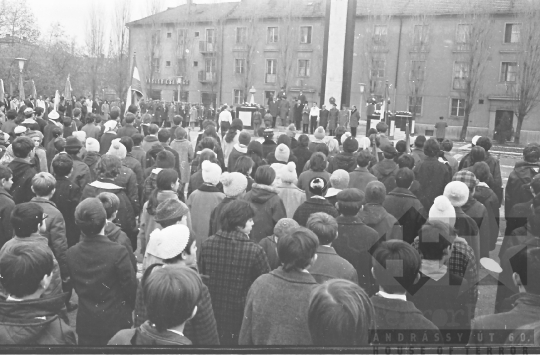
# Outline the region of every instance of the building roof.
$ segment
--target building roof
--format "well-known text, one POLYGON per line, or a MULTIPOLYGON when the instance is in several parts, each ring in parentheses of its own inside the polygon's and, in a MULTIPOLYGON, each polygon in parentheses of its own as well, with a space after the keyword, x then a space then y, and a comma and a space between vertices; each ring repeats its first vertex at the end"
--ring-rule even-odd
POLYGON ((242 18, 253 14, 265 18, 281 18, 292 14, 299 17, 323 17, 326 11, 325 0, 242 0, 232 13, 230 14, 229 18, 242 18))
POLYGON ((211 22, 228 16, 240 3, 236 2, 222 2, 224 3, 200 4, 186 4, 171 8, 164 11, 126 24, 128 27, 140 25, 150 25, 154 23, 162 24, 167 23, 194 22, 211 22))
POLYGON ((477 11, 495 14, 498 13, 513 13, 526 10, 532 3, 530 0, 433 0, 364 0, 357 3, 357 15, 362 16, 399 16, 434 15, 451 15, 469 13, 477 11))

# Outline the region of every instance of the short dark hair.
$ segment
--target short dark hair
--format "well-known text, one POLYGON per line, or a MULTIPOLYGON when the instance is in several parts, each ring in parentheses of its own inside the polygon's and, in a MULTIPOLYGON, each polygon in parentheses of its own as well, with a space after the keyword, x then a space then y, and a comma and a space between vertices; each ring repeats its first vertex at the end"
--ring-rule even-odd
POLYGON ((395 147, 398 153, 405 153, 407 148, 407 144, 406 141, 402 140, 400 140, 396 143, 395 147))
POLYGON ((310 169, 316 172, 321 172, 325 170, 327 166, 327 161, 326 156, 322 153, 318 152, 311 155, 310 160, 310 169))
POLYGON ((208 149, 214 150, 216 143, 214 139, 210 137, 203 137, 199 143, 200 149, 202 150, 207 148, 208 149))
POLYGON ((315 152, 313 153, 322 153, 326 158, 329 154, 329 148, 327 144, 315 144, 315 152))
POLYGON ((130 124, 131 124, 135 121, 135 117, 136 118, 134 113, 133 113, 130 112, 125 115, 125 123, 130 124))
POLYGON ((373 272, 377 281, 383 288, 385 292, 392 293, 401 293, 408 290, 414 283, 419 271, 421 264, 421 258, 416 249, 409 244, 401 240, 390 240, 380 244, 373 255, 374 262, 373 267, 373 272))
POLYGON ((357 163, 359 167, 364 167, 368 166, 371 161, 373 160, 373 156, 369 151, 368 149, 364 149, 358 153, 357 159, 357 163))
POLYGON ((446 152, 450 152, 453 148, 453 143, 452 141, 448 139, 444 139, 441 145, 442 149, 446 152))
POLYGON ((429 138, 424 145, 424 154, 429 157, 435 157, 439 154, 440 148, 439 144, 437 140, 433 138, 429 138))
POLYGON ((48 252, 45 246, 37 245, 20 244, 6 249, 0 260, 0 271, 1 283, 9 295, 13 295, 19 298, 30 295, 37 291, 44 277, 51 274, 54 266, 52 253, 48 252))
POLYGON ((374 329, 376 316, 374 308, 368 294, 357 284, 347 280, 339 279, 332 279, 316 287, 311 291, 308 314, 308 325, 314 345, 319 346, 368 346, 370 330, 374 329))
POLYGON ((254 179, 257 184, 272 185, 276 177, 276 173, 274 169, 268 165, 264 165, 257 168, 254 179))
POLYGON ((526 292, 538 295, 540 294, 540 280, 537 275, 540 271, 540 248, 526 246, 517 253, 517 254, 510 258, 510 263, 513 272, 517 273, 520 277, 522 283, 525 288, 526 292))
POLYGON ((490 138, 485 136, 482 136, 477 140, 476 145, 481 147, 484 148, 485 151, 488 152, 492 146, 492 143, 490 138))
POLYGON ((471 167, 469 169, 476 177, 480 182, 489 183, 492 178, 491 171, 488 165, 485 161, 479 161, 481 162, 477 162, 471 167))
POLYGON ((51 131, 53 138, 58 138, 62 133, 62 129, 59 127, 54 127, 51 131))
POLYGON ((150 124, 150 127, 149 125, 148 130, 149 134, 151 134, 155 135, 159 131, 159 127, 155 124, 150 124))
POLYGON ((237 227, 244 228, 248 220, 252 219, 255 215, 254 210, 248 202, 241 200, 234 200, 225 205, 221 213, 220 221, 221 225, 221 229, 227 232, 235 231, 237 227))
POLYGON ((139 146, 143 140, 144 138, 142 134, 138 133, 134 134, 131 137, 134 146, 139 146))
POLYGON ((486 155, 485 149, 483 147, 479 146, 474 146, 471 150, 470 154, 471 160, 473 164, 477 162, 485 161, 486 155))
POLYGON ((338 225, 335 219, 331 216, 326 213, 322 212, 318 212, 310 215, 307 221, 306 226, 309 230, 313 231, 318 238, 320 245, 327 245, 333 242, 337 236, 338 229, 338 225))
POLYGON ((58 156, 54 158, 51 165, 55 176, 60 177, 64 177, 68 175, 69 175, 72 170, 73 164, 73 160, 71 156, 67 154, 59 154, 58 156))
POLYGON ((17 111, 15 110, 11 109, 7 111, 6 115, 8 120, 13 120, 17 118, 17 111))
POLYGON ((88 123, 92 123, 95 122, 95 116, 92 114, 88 115, 87 114, 86 120, 87 125, 88 123))
MULTIPOLYGON (((137 113, 138 109, 138 107, 136 105, 132 104, 128 106, 128 112, 134 115, 137 113)), ((129 115, 126 115, 126 119, 127 117, 129 115)))
POLYGON ((4 165, 0 165, 0 179, 4 179, 9 180, 12 176, 13 175, 12 171, 9 167, 4 165))
POLYGON ((395 181, 396 179, 396 186, 401 188, 405 188, 408 189, 411 185, 414 180, 414 175, 413 171, 406 167, 402 168, 400 168, 396 174, 395 181))
POLYGON ((241 174, 247 175, 250 169, 252 169, 254 165, 254 162, 250 157, 246 156, 240 156, 237 160, 236 162, 233 170, 236 172, 243 173, 241 174))
POLYGON ((423 259, 430 260, 441 260, 444 254, 444 250, 451 246, 455 238, 453 230, 449 225, 437 220, 428 220, 418 232, 419 240, 419 249, 422 254, 423 259), (449 238, 447 239, 443 234, 439 233, 435 236, 437 230, 443 231, 445 228, 448 232, 449 238))
POLYGON ((170 140, 171 136, 170 130, 168 129, 160 129, 157 136, 159 141, 159 142, 164 143, 168 142, 170 140))
POLYGON ((405 153, 400 156, 397 161, 399 168, 403 168, 406 167, 412 170, 414 168, 415 162, 413 156, 405 153))
POLYGON ((13 141, 12 148, 14 156, 20 158, 27 158, 30 153, 35 147, 34 143, 29 137, 23 136, 19 136, 13 141))
POLYGON ((10 221, 13 228, 16 236, 21 238, 25 238, 38 231, 39 226, 42 222, 43 216, 43 211, 41 207, 34 202, 29 202, 25 203, 16 204, 11 213, 11 217, 10 221), (30 204, 37 210, 41 210, 41 215, 38 214, 37 219, 31 219, 27 218, 24 212, 29 208, 30 204))
POLYGON ((144 274, 144 278, 142 282, 143 293, 143 297, 149 321, 153 323, 158 331, 162 332, 166 330, 180 325, 186 322, 192 315, 195 307, 201 298, 202 282, 196 271, 184 266, 175 265, 171 265, 166 267, 153 268, 144 274))
POLYGON ((124 145, 126 149, 127 153, 129 153, 132 151, 133 145, 133 141, 131 137, 127 136, 123 136, 120 140, 120 143, 124 145))
POLYGON ((81 115, 81 109, 77 108, 74 108, 72 112, 74 117, 77 118, 81 115))
POLYGON ((40 116, 44 113, 44 109, 41 107, 36 107, 34 111, 35 111, 36 116, 40 116))
POLYGON ((299 136, 298 140, 299 146, 304 147, 308 147, 310 141, 308 136, 304 134, 303 134, 299 136))
POLYGON ((422 148, 424 147, 426 141, 426 137, 423 135, 418 135, 416 138, 414 143, 415 147, 422 148))
POLYGON ((314 256, 319 245, 319 241, 316 235, 308 229, 303 227, 299 227, 291 231, 292 232, 278 239, 277 250, 279 258, 283 266, 283 270, 290 271, 295 269, 302 270, 309 266, 314 256))

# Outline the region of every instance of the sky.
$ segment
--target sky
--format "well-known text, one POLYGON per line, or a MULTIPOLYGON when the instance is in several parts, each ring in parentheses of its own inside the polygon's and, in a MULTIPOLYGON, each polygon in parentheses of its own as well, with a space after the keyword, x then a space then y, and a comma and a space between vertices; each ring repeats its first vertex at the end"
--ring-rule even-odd
MULTIPOLYGON (((37 20, 39 28, 42 34, 47 32, 51 24, 57 22, 61 23, 69 38, 75 38, 75 42, 79 45, 84 46, 87 18, 93 2, 99 7, 105 9, 106 17, 112 18, 111 14, 114 10, 115 4, 122 0, 26 0, 29 7, 32 8, 37 20)), ((148 6, 148 2, 153 0, 128 0, 131 5, 131 21, 139 19, 146 15, 148 6)), ((162 10, 184 4, 186 0, 159 0, 162 10)), ((195 3, 221 2, 227 0, 195 0, 195 3)))

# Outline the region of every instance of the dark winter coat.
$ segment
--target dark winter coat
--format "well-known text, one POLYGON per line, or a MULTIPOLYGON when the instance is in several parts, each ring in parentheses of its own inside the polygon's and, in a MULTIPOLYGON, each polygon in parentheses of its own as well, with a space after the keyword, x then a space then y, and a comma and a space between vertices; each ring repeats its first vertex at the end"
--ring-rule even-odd
POLYGON ((81 194, 81 188, 67 178, 62 176, 56 176, 56 185, 55 192, 51 200, 56 206, 64 218, 65 223, 68 248, 74 245, 79 241, 80 235, 80 229, 76 224, 74 215, 75 209, 80 200, 81 194))
POLYGON ((181 346, 192 345, 192 342, 187 337, 167 330, 160 332, 147 321, 137 328, 120 330, 116 335, 114 335, 107 345, 141 346, 151 347, 166 346, 181 346))
POLYGON ((59 314, 64 306, 65 293, 41 298, 16 302, 4 300, 0 301, 0 343, 4 345, 30 346, 41 345, 70 345, 75 346, 77 343, 74 330, 65 323, 59 316, 59 314))
MULTIPOLYGON (((498 227, 500 222, 500 216, 499 201, 495 193, 489 187, 485 186, 478 185, 475 190, 474 198, 485 206, 488 212, 489 220, 495 220, 498 227)), ((494 250, 497 238, 493 235, 490 246, 490 250, 494 250)), ((528 210, 530 211, 530 207, 528 210)))
POLYGON ((113 131, 108 131, 104 133, 103 134, 100 139, 100 154, 102 155, 107 154, 108 151, 111 145, 112 141, 113 140, 120 137, 113 131))
POLYGON ((319 245, 317 249, 317 258, 313 264, 309 267, 309 272, 320 285, 330 279, 345 279, 358 284, 358 273, 352 264, 337 254, 334 248, 330 246, 319 245))
POLYGON ((2 187, 0 187, 0 248, 9 240, 13 237, 13 229, 11 223, 11 213, 15 206, 12 196, 2 187))
POLYGON ((88 167, 90 172, 90 182, 97 180, 97 176, 96 169, 97 164, 100 160, 101 159, 101 155, 97 152, 87 152, 87 153, 83 161, 88 167))
POLYGON ((77 314, 77 333, 81 336, 92 336, 111 337, 122 329, 129 329, 132 325, 132 312, 134 307, 137 284, 136 275, 125 247, 109 240, 106 236, 99 235, 83 236, 82 241, 68 250, 67 257, 70 274, 75 291, 79 297, 79 308, 77 314))
MULTIPOLYGON (((506 185, 505 196, 505 218, 515 218, 520 216, 512 216, 512 209, 514 205, 531 200, 533 197, 529 187, 529 185, 533 178, 540 170, 540 163, 531 163, 524 161, 520 161, 515 164, 514 170, 510 174, 506 185)), ((507 235, 511 234, 510 226, 507 225, 506 234, 507 235)))
POLYGON ((454 228, 456 233, 459 237, 464 238, 469 246, 473 249, 477 263, 480 259, 480 243, 479 230, 477 225, 475 221, 463 211, 461 207, 454 207, 456 215, 456 220, 454 228))
POLYGON ((133 124, 128 124, 126 123, 124 127, 119 128, 117 132, 117 136, 120 138, 125 136, 130 137, 140 132, 135 128, 133 124))
POLYGON ((275 188, 270 186, 255 183, 252 185, 252 189, 244 196, 244 200, 248 201, 251 205, 255 212, 255 217, 253 218, 254 224, 250 234, 250 239, 257 243, 264 238, 273 234, 273 230, 276 223, 282 218, 287 218, 285 207, 275 188))
POLYGON ((138 215, 140 211, 139 191, 138 186, 137 179, 133 171, 124 164, 119 170, 119 173, 114 180, 114 184, 123 188, 125 192, 129 199, 133 209, 133 214, 138 215))
POLYGON ((383 161, 379 162, 372 167, 371 171, 376 178, 385 185, 387 193, 391 191, 396 187, 396 183, 395 178, 398 171, 399 167, 393 159, 386 159, 386 157, 383 161))
POLYGON ((349 173, 349 188, 356 188, 360 190, 365 192, 367 184, 372 181, 378 181, 377 177, 370 173, 366 167, 357 167, 355 170, 349 173))
POLYGON ((489 252, 491 249, 491 245, 494 245, 498 237, 498 226, 494 218, 491 218, 485 206, 472 197, 471 197, 467 203, 461 207, 463 211, 475 221, 479 230, 480 248, 480 257, 489 257, 489 252))
POLYGON ((232 150, 229 156, 228 163, 227 167, 229 172, 234 172, 235 165, 237 160, 242 156, 247 156, 247 146, 245 146, 235 145, 232 150))
POLYGON ((35 196, 31 189, 32 183, 32 178, 36 175, 37 171, 32 165, 31 163, 23 159, 15 157, 8 165, 12 172, 12 176, 13 184, 10 192, 13 198, 14 203, 17 204, 28 202, 35 196))
POLYGON ((435 198, 443 194, 445 186, 451 181, 451 178, 449 170, 446 165, 438 161, 437 157, 426 157, 425 159, 420 161, 414 168, 415 177, 423 188, 418 191, 418 198, 423 205, 425 210, 428 211, 431 207, 435 198))
POLYGON ((121 230, 119 226, 111 222, 107 221, 104 232, 106 237, 111 241, 121 245, 125 247, 128 252, 129 258, 132 264, 134 271, 137 272, 137 262, 133 251, 132 244, 130 240, 125 233, 121 230))
POLYGON ((146 168, 146 152, 140 146, 136 146, 132 148, 132 152, 130 153, 141 165, 142 170, 144 171, 146 168))
POLYGON ((269 154, 275 151, 277 144, 271 139, 265 139, 265 140, 262 144, 262 149, 263 159, 266 159, 268 155, 269 154))
POLYGON ((92 178, 89 166, 85 163, 78 157, 73 155, 71 155, 73 162, 73 168, 71 173, 69 179, 76 184, 83 190, 85 186, 89 183, 93 181, 92 178))
POLYGON ((127 153, 126 158, 123 159, 122 164, 126 167, 132 170, 135 175, 137 183, 139 189, 143 187, 142 186, 144 182, 144 172, 140 163, 137 159, 133 157, 132 153, 127 153))
POLYGON ((221 228, 221 213, 224 207, 230 202, 237 200, 237 198, 235 197, 230 197, 226 196, 212 211, 210 217, 210 223, 208 235, 209 236, 216 234, 221 228))
POLYGON ((368 203, 364 205, 363 209, 359 211, 358 216, 365 224, 378 232, 379 238, 386 240, 402 240, 402 230, 396 218, 385 210, 383 205, 368 203))
POLYGON ((281 264, 281 262, 277 253, 277 244, 275 240, 275 236, 271 235, 264 238, 258 243, 264 250, 268 260, 269 265, 271 270, 277 269, 281 264))
POLYGON ((307 148, 305 147, 298 146, 298 147, 292 150, 292 152, 296 157, 298 161, 296 166, 297 176, 300 176, 307 161, 309 161, 313 153, 307 148))
POLYGON ((293 219, 301 226, 305 227, 309 218, 311 214, 319 212, 323 212, 328 214, 333 217, 339 216, 337 209, 329 202, 325 199, 317 196, 314 196, 309 198, 303 203, 298 207, 293 216, 293 219))
POLYGON ((383 206, 387 212, 394 216, 402 227, 403 235, 403 240, 410 244, 412 244, 422 226, 426 221, 427 214, 424 210, 423 206, 413 193, 408 190, 408 189, 396 187, 395 189, 389 192, 383 204, 383 206))
POLYGON ((354 153, 346 152, 342 152, 329 159, 329 163, 326 170, 330 173, 332 173, 336 170, 341 169, 345 170, 350 173, 356 169, 357 165, 357 157, 354 153))

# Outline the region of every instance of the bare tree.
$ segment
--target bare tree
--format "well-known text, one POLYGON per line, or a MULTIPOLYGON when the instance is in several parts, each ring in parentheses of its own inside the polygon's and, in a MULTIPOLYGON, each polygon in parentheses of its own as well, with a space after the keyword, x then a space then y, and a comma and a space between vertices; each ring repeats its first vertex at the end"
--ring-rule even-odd
POLYGON ((517 70, 515 78, 515 84, 511 86, 513 93, 517 118, 517 125, 515 133, 515 143, 519 144, 522 125, 524 120, 533 109, 537 108, 540 102, 540 8, 539 4, 531 2, 528 8, 517 14, 518 20, 521 24, 519 34, 518 49, 517 47, 516 58, 517 70))
POLYGON ((147 97, 152 97, 154 74, 159 73, 161 69, 161 34, 160 25, 154 16, 161 10, 161 0, 147 0, 147 9, 149 17, 149 23, 146 27, 144 40, 145 44, 144 57, 144 67, 148 84, 147 89, 147 97))
POLYGON ((249 90, 254 83, 255 61, 258 44, 261 40, 260 32, 260 18, 258 13, 254 12, 246 14, 242 17, 236 30, 235 37, 236 46, 240 47, 242 48, 235 48, 234 57, 235 55, 235 72, 243 92, 243 100, 244 102, 248 100, 249 90))
POLYGON ((278 62, 277 79, 279 87, 286 90, 294 73, 293 71, 298 49, 300 42, 300 36, 299 29, 301 17, 294 1, 287 2, 286 9, 281 9, 285 13, 278 19, 279 31, 279 37, 277 41, 278 57, 278 62))
POLYGON ((125 25, 130 19, 130 10, 131 8, 128 0, 116 1, 112 22, 109 50, 109 56, 110 64, 109 69, 108 81, 113 83, 116 93, 122 98, 126 96, 127 82, 129 69, 128 45, 129 33, 127 28, 125 25))
POLYGON ((100 74, 104 61, 105 37, 105 12, 96 4, 92 4, 89 15, 87 19, 86 48, 90 63, 90 68, 89 72, 91 85, 90 84, 92 97, 95 97, 96 92, 98 89, 98 85, 100 81, 100 74))
POLYGON ((453 89, 459 94, 459 98, 464 101, 464 118, 462 128, 460 135, 460 140, 465 140, 466 136, 471 112, 473 111, 480 95, 483 91, 484 85, 484 74, 491 54, 492 28, 492 20, 491 16, 487 11, 480 9, 471 9, 469 13, 465 14, 462 19, 463 23, 458 24, 457 36, 454 50, 458 53, 454 64, 453 89))

